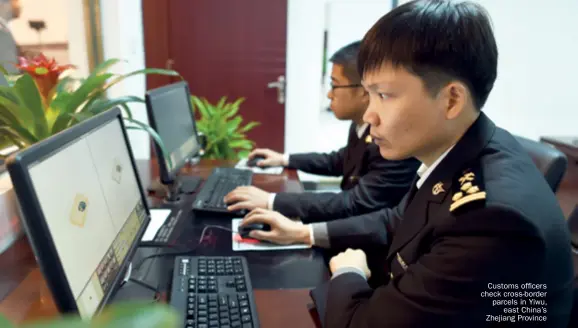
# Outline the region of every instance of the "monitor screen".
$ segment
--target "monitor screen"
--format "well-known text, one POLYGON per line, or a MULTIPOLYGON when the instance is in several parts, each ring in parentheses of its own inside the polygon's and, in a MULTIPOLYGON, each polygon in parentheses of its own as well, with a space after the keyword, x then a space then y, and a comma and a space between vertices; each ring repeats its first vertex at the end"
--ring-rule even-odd
MULTIPOLYGON (((194 119, 190 102, 190 94, 186 82, 181 82, 152 90, 147 93, 147 106, 151 125, 159 135, 163 142, 168 155, 172 161, 173 166, 173 170, 179 170, 186 162, 186 160, 195 155, 200 149, 194 119)), ((168 166, 165 161, 165 168, 161 167, 161 171, 165 170, 166 172, 161 172, 161 178, 167 181, 170 177, 163 178, 162 175, 168 175, 168 166)))
MULTIPOLYGON (((120 280, 120 274, 135 243, 142 233, 143 225, 148 223, 148 210, 144 202, 144 198, 119 115, 117 119, 107 121, 88 132, 79 135, 45 155, 37 158, 31 158, 28 164, 23 169, 27 174, 43 220, 45 228, 49 234, 79 314, 83 317, 90 318, 97 312, 110 293, 115 283, 120 280)), ((26 226, 36 225, 38 219, 25 215, 26 226)), ((38 243, 39 236, 32 232, 32 239, 35 249, 44 246, 38 243)), ((45 147, 50 147, 52 143, 46 143, 45 147)))

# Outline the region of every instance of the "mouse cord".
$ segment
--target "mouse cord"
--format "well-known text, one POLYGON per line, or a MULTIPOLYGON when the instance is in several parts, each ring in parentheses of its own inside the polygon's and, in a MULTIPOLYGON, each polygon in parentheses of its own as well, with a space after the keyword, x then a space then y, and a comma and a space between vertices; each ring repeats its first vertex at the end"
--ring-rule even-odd
POLYGON ((160 253, 152 254, 143 258, 139 262, 135 267, 136 270, 139 270, 142 265, 146 260, 157 257, 169 256, 188 255, 196 250, 203 241, 206 233, 211 228, 224 230, 229 232, 236 233, 231 229, 223 226, 213 225, 205 225, 202 231, 199 239, 197 244, 192 247, 185 250, 172 252, 164 252, 160 253))

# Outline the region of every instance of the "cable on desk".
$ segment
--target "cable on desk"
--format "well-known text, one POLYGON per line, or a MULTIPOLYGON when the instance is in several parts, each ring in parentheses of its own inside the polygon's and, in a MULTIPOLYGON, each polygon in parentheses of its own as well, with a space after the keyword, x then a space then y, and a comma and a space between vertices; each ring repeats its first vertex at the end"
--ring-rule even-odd
POLYGON ((197 244, 190 248, 186 250, 173 252, 168 252, 152 254, 143 258, 135 267, 136 270, 139 270, 142 265, 146 260, 157 257, 170 256, 187 255, 195 251, 202 242, 207 231, 212 228, 228 231, 233 233, 236 232, 229 228, 223 226, 213 225, 205 225, 202 231, 199 239, 197 244))
POLYGON ((160 294, 160 291, 155 287, 149 284, 137 279, 133 278, 129 278, 129 281, 134 283, 151 290, 155 292, 160 294))

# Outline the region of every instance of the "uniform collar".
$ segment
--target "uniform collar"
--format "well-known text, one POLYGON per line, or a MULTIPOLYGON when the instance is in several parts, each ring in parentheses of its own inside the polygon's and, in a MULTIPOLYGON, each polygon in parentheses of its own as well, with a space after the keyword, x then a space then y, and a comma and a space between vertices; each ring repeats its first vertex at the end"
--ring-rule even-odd
POLYGON ((392 256, 415 236, 427 222, 431 211, 443 210, 449 213, 449 208, 431 206, 435 204, 441 205, 452 189, 452 184, 456 177, 462 174, 469 166, 477 163, 475 160, 491 140, 496 128, 494 124, 484 113, 480 113, 478 118, 455 145, 445 155, 440 157, 439 163, 432 164, 427 179, 422 179, 422 184, 406 207, 404 213, 405 222, 400 225, 396 232, 389 250, 388 259, 392 256))
POLYGON ((430 167, 426 166, 423 162, 421 165, 418 169, 417 172, 419 178, 416 184, 417 189, 419 189, 427 179, 428 177, 439 164, 453 148, 455 146, 452 146, 446 150, 430 167))

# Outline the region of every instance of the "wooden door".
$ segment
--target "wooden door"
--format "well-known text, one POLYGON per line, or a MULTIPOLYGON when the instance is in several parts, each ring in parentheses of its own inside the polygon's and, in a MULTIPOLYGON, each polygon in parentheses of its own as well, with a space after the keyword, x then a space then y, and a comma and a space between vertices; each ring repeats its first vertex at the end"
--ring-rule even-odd
MULTIPOLYGON (((143 0, 143 12, 145 36, 145 47, 147 66, 165 67, 170 66, 182 74, 189 84, 192 94, 204 97, 215 103, 221 96, 227 96, 231 101, 240 97, 246 98, 239 112, 244 117, 244 122, 257 121, 262 124, 248 134, 250 139, 256 141, 258 147, 266 147, 280 151, 284 151, 284 135, 285 105, 279 102, 279 90, 274 87, 269 89, 268 84, 285 77, 287 16, 287 0, 143 0)), ((168 78, 151 77, 147 80, 149 88, 171 82, 168 78)))

